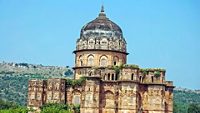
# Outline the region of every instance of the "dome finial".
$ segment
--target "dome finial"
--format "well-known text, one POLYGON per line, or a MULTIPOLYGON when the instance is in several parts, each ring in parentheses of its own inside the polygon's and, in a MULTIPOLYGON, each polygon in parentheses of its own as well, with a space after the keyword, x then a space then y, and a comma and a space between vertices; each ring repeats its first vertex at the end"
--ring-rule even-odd
POLYGON ((101 8, 101 12, 104 12, 104 5, 102 4, 101 8))
POLYGON ((99 18, 105 19, 106 17, 106 15, 104 11, 104 5, 102 5, 101 8, 101 10, 99 14, 99 18))

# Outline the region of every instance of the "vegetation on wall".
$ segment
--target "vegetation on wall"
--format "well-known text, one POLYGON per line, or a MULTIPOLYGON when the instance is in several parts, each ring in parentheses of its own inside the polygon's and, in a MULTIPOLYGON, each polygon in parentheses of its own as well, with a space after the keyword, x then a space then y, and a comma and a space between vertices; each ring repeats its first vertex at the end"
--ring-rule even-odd
POLYGON ((123 64, 119 66, 112 66, 112 69, 114 69, 117 76, 123 68, 133 68, 131 69, 139 68, 139 66, 137 65, 131 64, 133 65, 127 64, 123 64))
POLYGON ((120 71, 122 68, 121 66, 115 66, 111 67, 115 70, 115 74, 118 75, 119 75, 120 71))
POLYGON ((161 75, 160 71, 156 71, 155 73, 154 71, 154 76, 157 78, 159 78, 161 75))
POLYGON ((134 68, 139 68, 139 66, 134 64, 123 64, 125 65, 121 65, 125 68, 131 68, 136 69, 134 68))
POLYGON ((66 79, 66 85, 67 87, 71 87, 72 85, 72 87, 79 86, 83 85, 85 82, 86 78, 84 77, 79 78, 81 79, 75 79, 77 80, 71 79, 66 79))

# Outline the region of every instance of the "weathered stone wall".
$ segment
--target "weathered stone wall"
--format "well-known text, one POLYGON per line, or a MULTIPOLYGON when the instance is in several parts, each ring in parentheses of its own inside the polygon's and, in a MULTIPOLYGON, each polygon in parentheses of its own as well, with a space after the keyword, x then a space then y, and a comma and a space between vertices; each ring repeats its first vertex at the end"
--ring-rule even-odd
POLYGON ((138 103, 137 102, 138 94, 137 94, 139 90, 138 88, 138 84, 137 83, 129 82, 130 81, 123 82, 123 81, 119 83, 119 92, 118 105, 118 109, 119 113, 125 113, 123 112, 132 113, 136 113, 138 109, 138 105, 137 105, 138 103))
POLYGON ((154 113, 155 111, 159 113, 164 113, 165 111, 164 101, 165 93, 165 86, 161 85, 148 85, 147 87, 147 91, 145 91, 142 95, 142 105, 143 105, 142 107, 144 111, 147 111, 151 113, 154 113))
POLYGON ((165 71, 161 71, 158 69, 152 69, 149 71, 150 70, 146 71, 141 71, 141 68, 139 71, 139 80, 141 83, 152 84, 165 84, 165 71))
POLYGON ((81 113, 99 113, 99 109, 100 105, 99 100, 100 102, 100 78, 96 77, 87 77, 87 79, 85 83, 84 90, 81 94, 82 96, 81 109, 81 113))
POLYGON ((47 82, 47 97, 46 102, 49 103, 66 103, 65 98, 66 98, 65 95, 66 95, 65 92, 65 80, 63 79, 50 78, 52 79, 48 79, 47 82))
MULTIPOLYGON (((124 73, 128 74, 126 79, 116 80, 109 79, 104 80, 101 75, 99 76, 95 76, 94 73, 90 76, 86 76, 86 82, 81 86, 65 86, 65 79, 49 79, 46 81, 37 80, 33 80, 29 81, 28 104, 29 107, 33 107, 38 108, 45 103, 60 103, 77 104, 81 104, 81 113, 95 113, 93 112, 102 113, 137 113, 140 111, 147 113, 173 113, 173 87, 171 82, 166 82, 169 84, 154 84, 142 83, 138 81, 139 77, 138 75, 136 79, 131 80, 129 75, 133 73, 136 74, 138 69, 123 69, 121 76, 125 76, 124 73)), ((104 73, 112 73, 111 69, 104 69, 104 73)))
POLYGON ((46 99, 46 81, 40 80, 30 80, 28 84, 28 106, 33 108, 36 109, 37 109, 45 103, 46 99))
POLYGON ((165 112, 168 113, 173 113, 173 87, 166 87, 165 90, 165 112))
POLYGON ((121 73, 119 74, 121 74, 119 80, 130 80, 134 81, 139 82, 139 78, 138 73, 139 69, 135 68, 123 68, 121 73))
POLYGON ((111 81, 105 80, 107 81, 102 82, 101 86, 100 103, 100 111, 103 113, 115 113, 117 109, 118 97, 118 86, 117 82, 113 81, 111 81))

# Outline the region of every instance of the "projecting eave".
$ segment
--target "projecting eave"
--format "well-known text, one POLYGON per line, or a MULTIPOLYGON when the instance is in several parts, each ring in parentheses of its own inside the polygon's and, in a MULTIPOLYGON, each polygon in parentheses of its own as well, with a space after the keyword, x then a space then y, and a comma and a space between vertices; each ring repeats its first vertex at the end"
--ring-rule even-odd
POLYGON ((114 50, 110 50, 98 49, 97 49, 84 49, 80 50, 76 50, 72 52, 75 54, 78 52, 91 51, 103 51, 106 52, 104 51, 111 52, 121 53, 127 55, 130 53, 114 50))

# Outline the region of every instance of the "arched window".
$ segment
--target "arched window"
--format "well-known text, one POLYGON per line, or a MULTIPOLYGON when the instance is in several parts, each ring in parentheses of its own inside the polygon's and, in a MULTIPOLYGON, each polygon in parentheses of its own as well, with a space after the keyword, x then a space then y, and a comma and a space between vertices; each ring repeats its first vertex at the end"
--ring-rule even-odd
POLYGON ((94 60, 94 59, 93 55, 89 55, 88 58, 88 66, 93 66, 94 60))
POLYGON ((116 55, 113 59, 113 65, 117 65, 119 60, 119 59, 116 55))
POLYGON ((79 64, 80 62, 79 66, 83 66, 83 56, 81 54, 79 57, 79 64))
POLYGON ((103 67, 107 66, 107 57, 106 56, 102 56, 100 59, 100 66, 104 66, 103 67))
POLYGON ((92 76, 92 72, 89 72, 89 76, 92 76))
POLYGON ((107 75, 105 73, 104 78, 104 80, 108 80, 106 79, 107 75))
POLYGON ((152 84, 154 81, 154 79, 152 75, 151 78, 152 84))
MULTIPOLYGON (((110 91, 106 91, 104 94, 105 96, 104 97, 105 103, 105 107, 108 108, 114 108, 115 106, 115 97, 114 93, 110 91)), ((109 113, 111 112, 107 112, 105 113, 109 113)))
POLYGON ((114 80, 114 74, 112 74, 112 80, 114 80))
POLYGON ((118 80, 119 76, 118 78, 119 74, 116 74, 115 80, 118 80))
POLYGON ((94 40, 92 39, 89 40, 89 45, 90 45, 94 44, 94 40))
POLYGON ((143 80, 142 76, 140 76, 140 77, 140 81, 142 84, 143 80))
POLYGON ((117 64, 115 60, 114 63, 115 66, 117 64))
POLYGON ((108 44, 108 40, 105 38, 103 38, 100 42, 101 49, 107 49, 108 44))
POLYGON ((134 74, 131 75, 131 80, 134 80, 134 74))
POLYGON ((94 48, 94 43, 95 43, 94 39, 90 39, 88 43, 89 44, 88 47, 90 49, 94 48))
POLYGON ((72 102, 74 103, 72 104, 80 104, 80 95, 74 95, 73 98, 72 102))
POLYGON ((107 80, 110 80, 110 74, 109 72, 107 80))
POLYGON ((78 71, 79 73, 80 76, 82 74, 81 71, 81 70, 78 71))

